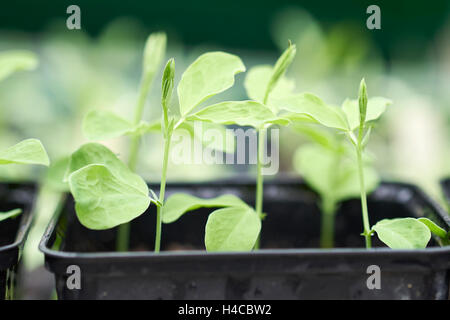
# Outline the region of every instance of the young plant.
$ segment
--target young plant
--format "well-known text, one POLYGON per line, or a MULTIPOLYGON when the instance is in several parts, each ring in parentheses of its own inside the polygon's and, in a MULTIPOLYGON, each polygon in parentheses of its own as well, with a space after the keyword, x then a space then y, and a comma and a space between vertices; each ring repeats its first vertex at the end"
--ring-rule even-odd
MULTIPOLYGON (((80 222, 88 228, 99 230, 123 225, 145 212, 151 203, 157 205, 155 252, 160 252, 160 247, 162 223, 167 206, 164 201, 168 161, 172 136, 175 130, 186 129, 196 140, 190 115, 197 106, 211 97, 233 86, 235 74, 246 70, 239 57, 222 52, 210 52, 201 56, 185 70, 177 89, 179 104, 179 112, 172 107, 171 101, 174 84, 175 63, 173 59, 169 60, 163 72, 161 100, 162 112, 161 120, 150 123, 141 120, 144 102, 150 83, 163 55, 165 43, 160 35, 152 35, 147 42, 144 58, 144 74, 134 123, 132 123, 110 112, 94 110, 88 113, 83 123, 83 129, 87 137, 93 140, 101 140, 127 134, 132 136, 132 141, 128 167, 122 163, 108 148, 96 143, 89 143, 84 145, 72 155, 66 177, 75 200, 75 208, 80 222), (147 133, 156 131, 162 132, 164 143, 161 180, 159 198, 153 191, 149 190, 143 179, 134 173, 136 163, 139 137, 147 133)), ((232 195, 209 199, 210 204, 214 201, 220 201, 222 206, 243 205, 242 201, 232 195)), ((118 250, 124 250, 129 246, 124 244, 128 237, 128 232, 119 232, 118 250)), ((202 206, 202 199, 196 199, 193 205, 202 206)), ((213 128, 225 131, 225 127, 215 124, 213 128)), ((175 208, 179 208, 183 201, 174 201, 175 208)), ((193 200, 186 195, 181 195, 188 199, 193 200)), ((219 148, 220 144, 214 145, 219 148)))
MULTIPOLYGON (((263 217, 263 168, 266 134, 268 128, 275 124, 285 125, 289 124, 289 120, 279 117, 277 105, 273 103, 273 97, 282 96, 293 89, 293 83, 284 78, 284 74, 295 56, 296 49, 290 42, 289 46, 276 62, 275 66, 259 66, 251 69, 245 80, 245 86, 249 97, 254 100, 240 101, 229 101, 216 104, 205 108, 191 115, 189 119, 204 121, 226 125, 231 124, 254 127, 258 135, 257 158, 257 171, 255 205, 252 221, 234 220, 228 220, 230 210, 222 209, 210 215, 206 227, 206 247, 216 247, 207 243, 212 241, 212 231, 220 230, 222 225, 226 225, 229 231, 242 225, 254 232, 258 231, 256 241, 251 248, 259 249, 259 231, 263 217)), ((245 212, 251 212, 250 208, 246 208, 245 212)), ((241 217, 247 217, 242 212, 241 217)))
MULTIPOLYGON (((323 248, 332 248, 334 245, 334 224, 335 216, 339 203, 344 200, 357 197, 360 195, 358 171, 356 165, 356 159, 352 149, 341 136, 334 134, 325 128, 315 125, 305 125, 299 126, 294 126, 296 131, 309 138, 312 142, 298 148, 295 153, 294 158, 294 167, 302 176, 308 185, 320 195, 321 203, 320 207, 322 214, 321 219, 320 246, 323 248)), ((369 192, 375 189, 379 182, 378 176, 375 170, 371 164, 371 160, 367 155, 364 160, 365 190, 369 192)))
POLYGON ((423 219, 406 218, 388 219, 380 221, 370 229, 370 225, 367 205, 365 176, 363 156, 363 152, 368 142, 373 122, 381 116, 391 102, 387 99, 379 97, 368 99, 365 83, 363 79, 360 85, 359 96, 358 100, 345 100, 341 109, 326 104, 318 98, 310 94, 291 95, 276 102, 284 109, 294 113, 285 116, 292 121, 301 123, 308 122, 321 124, 327 127, 335 129, 344 133, 353 146, 356 154, 363 222, 364 229, 362 234, 365 238, 366 248, 371 248, 371 237, 375 232, 381 241, 393 249, 404 248, 425 248, 430 240, 432 232, 441 237, 444 233, 435 225, 431 225, 430 220, 426 225, 423 219))
MULTIPOLYGON (((36 164, 48 166, 49 164, 49 158, 41 142, 36 139, 26 139, 6 149, 0 151, 0 165, 17 164, 36 164)), ((33 53, 25 51, 9 51, 0 53, 0 81, 17 71, 24 70, 31 70, 35 69, 38 63, 37 57, 33 53)), ((5 212, 0 212, 0 222, 17 216, 22 212, 21 209, 15 209, 5 212)))

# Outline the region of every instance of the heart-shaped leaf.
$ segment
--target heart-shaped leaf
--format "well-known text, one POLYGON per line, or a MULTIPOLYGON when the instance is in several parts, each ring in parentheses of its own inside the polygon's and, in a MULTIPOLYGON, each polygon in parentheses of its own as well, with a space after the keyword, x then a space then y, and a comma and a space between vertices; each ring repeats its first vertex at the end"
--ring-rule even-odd
POLYGON ((147 186, 139 188, 135 186, 137 178, 131 179, 123 179, 130 175, 117 172, 117 165, 112 171, 109 167, 102 164, 90 164, 72 173, 69 177, 69 184, 71 192, 75 200, 75 207, 78 218, 81 224, 90 229, 98 230, 109 229, 121 224, 126 223, 137 217, 147 210, 150 204, 150 199, 147 186))
POLYGON ((372 228, 377 234, 380 240, 393 249, 420 249, 426 247, 431 237, 431 233, 429 229, 426 225, 414 218, 399 218, 395 219, 385 219, 380 221, 372 228))
POLYGON ((182 116, 186 115, 202 102, 215 95, 233 86, 235 75, 245 71, 245 67, 240 58, 234 55, 223 52, 211 52, 202 55, 189 66, 183 74, 177 89, 180 107, 180 112, 182 116))
POLYGON ((39 140, 35 139, 26 139, 13 146, 6 149, 0 151, 0 165, 5 164, 38 164, 48 166, 49 164, 49 159, 47 154, 42 144, 39 140))
POLYGON ((207 251, 211 252, 220 251, 247 251, 252 250, 256 242, 261 229, 261 220, 253 209, 249 207, 230 207, 217 210, 209 215, 205 230, 205 244, 207 251))
POLYGON ((66 176, 69 181, 70 190, 75 199, 77 215, 81 223, 89 229, 107 229, 128 222, 143 213, 148 207, 151 200, 148 194, 149 190, 143 179, 138 175, 132 172, 116 155, 103 145, 96 143, 89 143, 82 146, 71 155, 69 166, 66 176))
POLYGON ((226 207, 233 206, 237 207, 241 206, 245 207, 247 206, 242 200, 235 196, 230 194, 220 196, 215 198, 205 199, 196 197, 188 194, 181 193, 177 193, 170 196, 165 202, 163 208, 162 221, 165 223, 171 223, 179 219, 184 213, 195 210, 202 207, 226 207))

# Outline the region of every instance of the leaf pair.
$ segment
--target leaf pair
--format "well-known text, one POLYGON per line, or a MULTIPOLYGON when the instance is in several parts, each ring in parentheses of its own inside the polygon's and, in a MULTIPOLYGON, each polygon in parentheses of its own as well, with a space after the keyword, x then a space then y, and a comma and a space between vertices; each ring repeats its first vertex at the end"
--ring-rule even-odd
MULTIPOLYGON (((303 93, 278 99, 275 101, 279 108, 286 111, 285 117, 293 122, 300 122, 320 124, 327 127, 336 129, 345 132, 351 132, 360 127, 360 114, 357 100, 345 100, 341 108, 328 105, 319 98, 312 94, 308 93, 303 93)), ((365 122, 373 121, 379 118, 391 101, 385 98, 379 97, 375 97, 368 100, 367 105, 367 110, 365 122)))
POLYGON ((287 119, 278 117, 278 107, 273 103, 272 97, 282 96, 291 92, 294 87, 294 83, 283 76, 294 57, 296 52, 295 45, 290 45, 277 61, 274 67, 264 65, 252 68, 247 75, 244 83, 248 97, 254 100, 240 101, 229 101, 216 104, 207 107, 195 113, 188 118, 190 120, 198 120, 211 122, 219 124, 235 124, 241 126, 250 126, 260 130, 274 124, 287 125, 291 122, 287 119))
POLYGON ((163 207, 162 221, 165 223, 171 223, 176 221, 185 213, 201 208, 222 208, 216 210, 209 215, 205 230, 205 246, 208 251, 247 251, 253 248, 260 232, 261 227, 261 223, 260 219, 254 210, 236 196, 229 194, 210 199, 204 199, 181 193, 177 193, 169 197, 166 201, 163 207))

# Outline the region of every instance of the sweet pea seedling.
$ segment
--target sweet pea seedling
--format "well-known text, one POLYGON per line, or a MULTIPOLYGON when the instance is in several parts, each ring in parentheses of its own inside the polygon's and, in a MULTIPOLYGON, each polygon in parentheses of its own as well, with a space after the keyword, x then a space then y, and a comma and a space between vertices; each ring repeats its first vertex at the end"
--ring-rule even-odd
MULTIPOLYGON (((49 158, 41 142, 36 139, 26 139, 6 149, 0 151, 0 165, 17 164, 36 164, 48 166, 49 164, 49 158)), ((24 70, 31 70, 35 69, 38 63, 37 57, 33 53, 25 51, 9 51, 0 53, 0 81, 17 71, 24 70)), ((0 212, 0 221, 15 217, 21 213, 21 209, 15 209, 5 212, 0 212)))
MULTIPOLYGON (((155 252, 159 252, 162 226, 162 222, 170 221, 163 212, 177 210, 189 199, 192 203, 185 209, 204 206, 227 207, 235 205, 242 206, 243 202, 231 195, 205 200, 178 194, 164 202, 168 160, 172 135, 177 129, 185 129, 195 138, 193 123, 189 117, 193 110, 201 103, 232 86, 235 74, 246 70, 239 57, 223 52, 212 52, 204 54, 191 64, 184 73, 177 89, 179 104, 178 114, 171 104, 172 93, 174 88, 175 62, 171 58, 167 63, 162 77, 161 96, 162 115, 161 120, 150 123, 141 120, 144 104, 151 82, 163 55, 165 44, 165 36, 157 34, 150 36, 145 48, 143 79, 136 111, 135 121, 131 122, 111 112, 95 110, 88 113, 83 123, 83 131, 90 140, 100 140, 128 134, 132 136, 132 141, 128 167, 121 162, 108 148, 96 143, 90 143, 83 146, 71 156, 67 178, 76 203, 75 207, 80 223, 91 229, 106 229, 121 225, 121 230, 126 229, 118 235, 118 250, 127 250, 128 229, 124 225, 144 212, 152 202, 157 206, 155 252), (133 172, 136 166, 139 137, 146 133, 157 131, 162 132, 164 140, 163 162, 159 197, 147 187, 144 181, 133 172)), ((221 125, 209 125, 209 127, 225 131, 225 127, 221 125)), ((177 212, 176 215, 180 216, 185 212, 177 212)))
MULTIPOLYGON (((334 134, 325 128, 315 125, 293 126, 297 131, 311 140, 311 142, 297 149, 294 156, 294 167, 302 176, 308 185, 320 195, 321 203, 320 207, 322 214, 321 219, 320 246, 323 248, 332 248, 334 245, 334 224, 335 216, 339 203, 344 200, 360 196, 358 169, 357 171, 356 160, 352 148, 346 142, 342 135, 338 135, 334 134)), ((375 189, 379 181, 378 176, 372 165, 370 157, 366 156, 364 160, 365 190, 369 192, 375 189)))
POLYGON ((304 94, 288 96, 276 102, 284 109, 292 113, 285 116, 292 121, 301 123, 308 122, 321 124, 327 127, 335 129, 344 133, 355 149, 356 155, 362 211, 362 216, 364 229, 362 234, 365 238, 367 248, 371 248, 371 237, 375 232, 382 241, 391 248, 425 248, 430 240, 431 232, 436 233, 438 229, 425 224, 423 220, 408 218, 387 219, 380 221, 370 229, 370 225, 367 204, 365 176, 363 152, 368 142, 373 122, 381 116, 391 102, 387 99, 380 97, 368 99, 366 86, 363 79, 360 85, 359 96, 358 100, 346 100, 341 108, 329 106, 317 97, 310 94, 304 94))
MULTIPOLYGON (((247 221, 247 227, 254 231, 259 229, 264 216, 263 211, 263 180, 262 167, 266 132, 269 127, 275 124, 285 125, 289 124, 289 120, 278 117, 278 109, 271 98, 280 96, 293 89, 293 82, 287 80, 284 76, 287 69, 295 56, 296 50, 295 45, 289 44, 289 46, 276 62, 275 66, 259 66, 250 70, 245 80, 245 86, 249 97, 254 100, 240 101, 229 101, 216 104, 205 108, 195 113, 190 117, 191 119, 211 122, 219 124, 234 124, 242 126, 251 126, 257 131, 258 135, 257 160, 257 173, 255 205, 255 216, 259 219, 252 219, 254 226, 249 223, 252 221, 247 221)), ((208 221, 207 226, 207 234, 213 233, 208 231, 208 227, 212 229, 216 219, 215 220, 213 214, 208 221)), ((259 231, 258 238, 254 246, 255 250, 259 248, 259 231)), ((228 211, 224 210, 219 212, 224 214, 228 211)), ((230 220, 230 224, 235 223, 230 220)))
MULTIPOLYGON (((254 210, 234 195, 224 195, 211 199, 204 199, 181 193, 173 194, 164 202, 164 191, 159 196, 162 204, 162 222, 171 223, 177 220, 185 213, 203 207, 222 207, 209 215, 205 230, 205 246, 208 251, 221 251, 252 250, 260 230, 260 221, 254 210)), ((163 76, 163 133, 167 150, 173 131, 195 121, 201 121, 208 122, 208 119, 202 119, 198 114, 215 108, 218 104, 207 106, 194 113, 194 109, 202 102, 216 94, 226 90, 234 84, 234 76, 238 73, 245 71, 245 67, 240 59, 236 56, 221 52, 213 52, 202 55, 186 69, 177 88, 179 104, 179 117, 172 116, 175 114, 166 103, 170 100, 164 97, 165 92, 171 92, 173 85, 173 79, 171 85, 165 85, 163 76)), ((173 61, 169 61, 166 67, 165 75, 174 74, 170 70, 173 66, 173 61)), ((163 164, 163 168, 167 168, 167 159, 163 164)), ((220 117, 220 111, 214 115, 220 117)), ((216 123, 222 128, 223 123, 216 123)), ((164 178, 161 185, 166 184, 164 178)), ((160 213, 158 209, 158 218, 160 213)))

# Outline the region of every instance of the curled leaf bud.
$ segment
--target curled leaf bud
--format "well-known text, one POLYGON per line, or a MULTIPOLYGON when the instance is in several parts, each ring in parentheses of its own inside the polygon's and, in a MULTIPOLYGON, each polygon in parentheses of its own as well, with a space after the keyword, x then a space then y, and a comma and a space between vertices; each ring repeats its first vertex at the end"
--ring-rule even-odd
POLYGON ((360 124, 360 126, 363 126, 365 122, 367 110, 367 103, 368 99, 367 94, 367 90, 364 78, 361 81, 359 91, 359 95, 358 100, 359 104, 360 124))
POLYGON ((277 61, 273 69, 273 72, 268 84, 266 91, 266 95, 265 100, 276 85, 279 80, 284 74, 292 62, 295 56, 296 52, 296 46, 289 41, 289 46, 283 53, 277 61))
POLYGON ((167 63, 164 70, 162 80, 162 94, 161 98, 162 104, 163 107, 165 112, 167 111, 167 106, 171 99, 174 86, 175 67, 175 63, 173 58, 171 58, 167 63))

